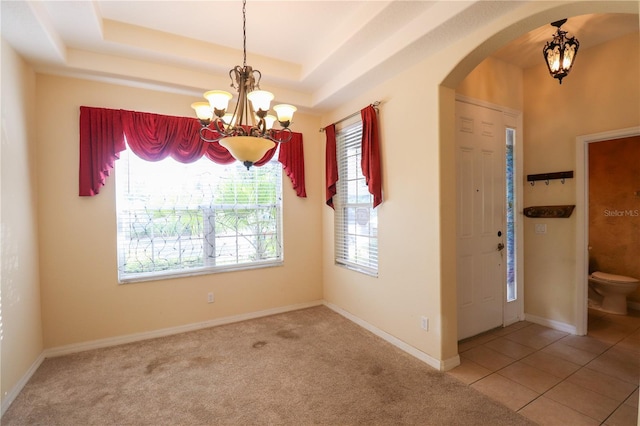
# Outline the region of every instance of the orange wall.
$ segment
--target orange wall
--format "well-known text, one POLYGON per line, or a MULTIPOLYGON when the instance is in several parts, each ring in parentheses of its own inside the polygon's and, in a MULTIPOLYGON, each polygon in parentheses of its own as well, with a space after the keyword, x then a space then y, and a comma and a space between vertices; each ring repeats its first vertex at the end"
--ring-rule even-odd
MULTIPOLYGON (((640 278, 640 136, 593 143, 589 144, 589 234, 590 272, 597 270, 609 273, 640 278)), ((635 293, 629 296, 630 300, 640 301, 640 288, 635 293)))

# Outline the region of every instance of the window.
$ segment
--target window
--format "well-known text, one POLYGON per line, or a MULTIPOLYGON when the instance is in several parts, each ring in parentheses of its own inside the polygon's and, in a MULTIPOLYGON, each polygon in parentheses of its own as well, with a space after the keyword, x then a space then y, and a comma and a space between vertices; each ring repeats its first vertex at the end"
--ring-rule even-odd
POLYGON ((127 149, 123 151, 115 166, 116 180, 118 233, 117 242, 119 282, 137 281, 277 265, 282 264, 282 199, 281 195, 282 165, 275 160, 261 167, 253 167, 248 171, 239 161, 228 165, 219 165, 205 158, 189 164, 182 164, 170 158, 157 162, 146 162, 127 149))
POLYGON ((338 170, 339 179, 336 186, 337 192, 335 200, 335 259, 336 263, 377 277, 378 263, 377 224, 377 213, 373 207, 373 197, 369 192, 361 167, 362 149, 362 123, 359 119, 358 122, 336 129, 336 139, 338 170))
POLYGON ((507 242, 506 249, 507 263, 506 261, 507 271, 506 277, 507 293, 507 303, 517 299, 516 270, 516 246, 515 242, 516 200, 515 186, 516 182, 515 175, 514 147, 515 141, 515 129, 507 128, 506 131, 506 191, 506 210, 507 232, 506 238, 507 242))

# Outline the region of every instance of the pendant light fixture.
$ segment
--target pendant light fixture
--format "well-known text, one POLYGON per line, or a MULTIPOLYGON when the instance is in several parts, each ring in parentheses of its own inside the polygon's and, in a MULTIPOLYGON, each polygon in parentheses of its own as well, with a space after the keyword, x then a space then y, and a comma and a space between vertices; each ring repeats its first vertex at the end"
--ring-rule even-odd
POLYGON ((560 28, 568 19, 563 19, 550 24, 558 29, 552 41, 547 42, 543 49, 543 54, 551 76, 558 79, 561 85, 562 79, 568 75, 572 67, 579 48, 579 41, 574 37, 566 37, 567 32, 560 28))
POLYGON ((293 134, 289 128, 296 107, 286 104, 273 106, 278 118, 269 114, 270 104, 274 97, 272 93, 260 89, 259 85, 261 77, 260 71, 246 64, 246 0, 243 0, 243 66, 238 65, 229 71, 232 87, 237 90, 238 98, 233 113, 227 113, 229 101, 233 98, 231 93, 220 90, 212 90, 204 93, 204 98, 209 102, 196 102, 191 105, 201 123, 200 138, 206 142, 218 142, 228 150, 235 159, 243 163, 248 169, 265 155, 268 150, 274 147, 275 143, 288 142, 293 134), (276 130, 271 127, 277 121, 282 128, 276 130))

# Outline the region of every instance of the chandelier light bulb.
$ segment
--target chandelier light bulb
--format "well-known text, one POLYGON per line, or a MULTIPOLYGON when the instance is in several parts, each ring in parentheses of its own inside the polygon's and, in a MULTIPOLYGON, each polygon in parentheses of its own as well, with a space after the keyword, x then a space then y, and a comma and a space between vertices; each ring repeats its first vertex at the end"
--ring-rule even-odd
POLYGON ((247 94, 247 98, 251 101, 254 111, 257 113, 261 110, 265 112, 269 110, 271 102, 275 96, 270 92, 262 90, 255 90, 247 94))
POLYGON ((286 127, 291 123, 294 112, 298 109, 295 106, 287 104, 280 104, 273 107, 278 116, 278 121, 284 126, 282 127, 286 127), (281 123, 288 123, 285 125, 281 123))
POLYGON ((553 62, 550 68, 552 70, 550 71, 557 72, 560 68, 560 61, 559 54, 556 52, 554 52, 553 62))
POLYGON ((272 129, 274 124, 277 119, 276 117, 270 114, 269 114, 264 118, 266 123, 266 129, 268 130, 272 129))
POLYGON ((197 118, 202 122, 209 123, 213 117, 213 113, 211 109, 210 104, 206 102, 195 102, 190 105, 195 110, 197 118))
MULTIPOLYGON (((220 111, 224 111, 228 108, 228 104, 232 96, 229 92, 218 90, 213 90, 205 93, 204 96, 209 102, 211 108, 213 112, 220 111)), ((221 114, 224 115, 224 112, 221 114)))

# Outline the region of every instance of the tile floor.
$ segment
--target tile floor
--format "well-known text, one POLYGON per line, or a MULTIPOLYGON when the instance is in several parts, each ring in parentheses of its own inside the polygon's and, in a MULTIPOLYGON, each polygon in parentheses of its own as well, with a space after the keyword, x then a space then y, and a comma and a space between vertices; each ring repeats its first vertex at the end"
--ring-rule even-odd
POLYGON ((576 336, 524 321, 459 342, 461 365, 448 372, 454 377, 541 425, 638 425, 638 411, 640 368, 640 311, 630 311, 626 317, 589 310, 588 336, 576 336))

